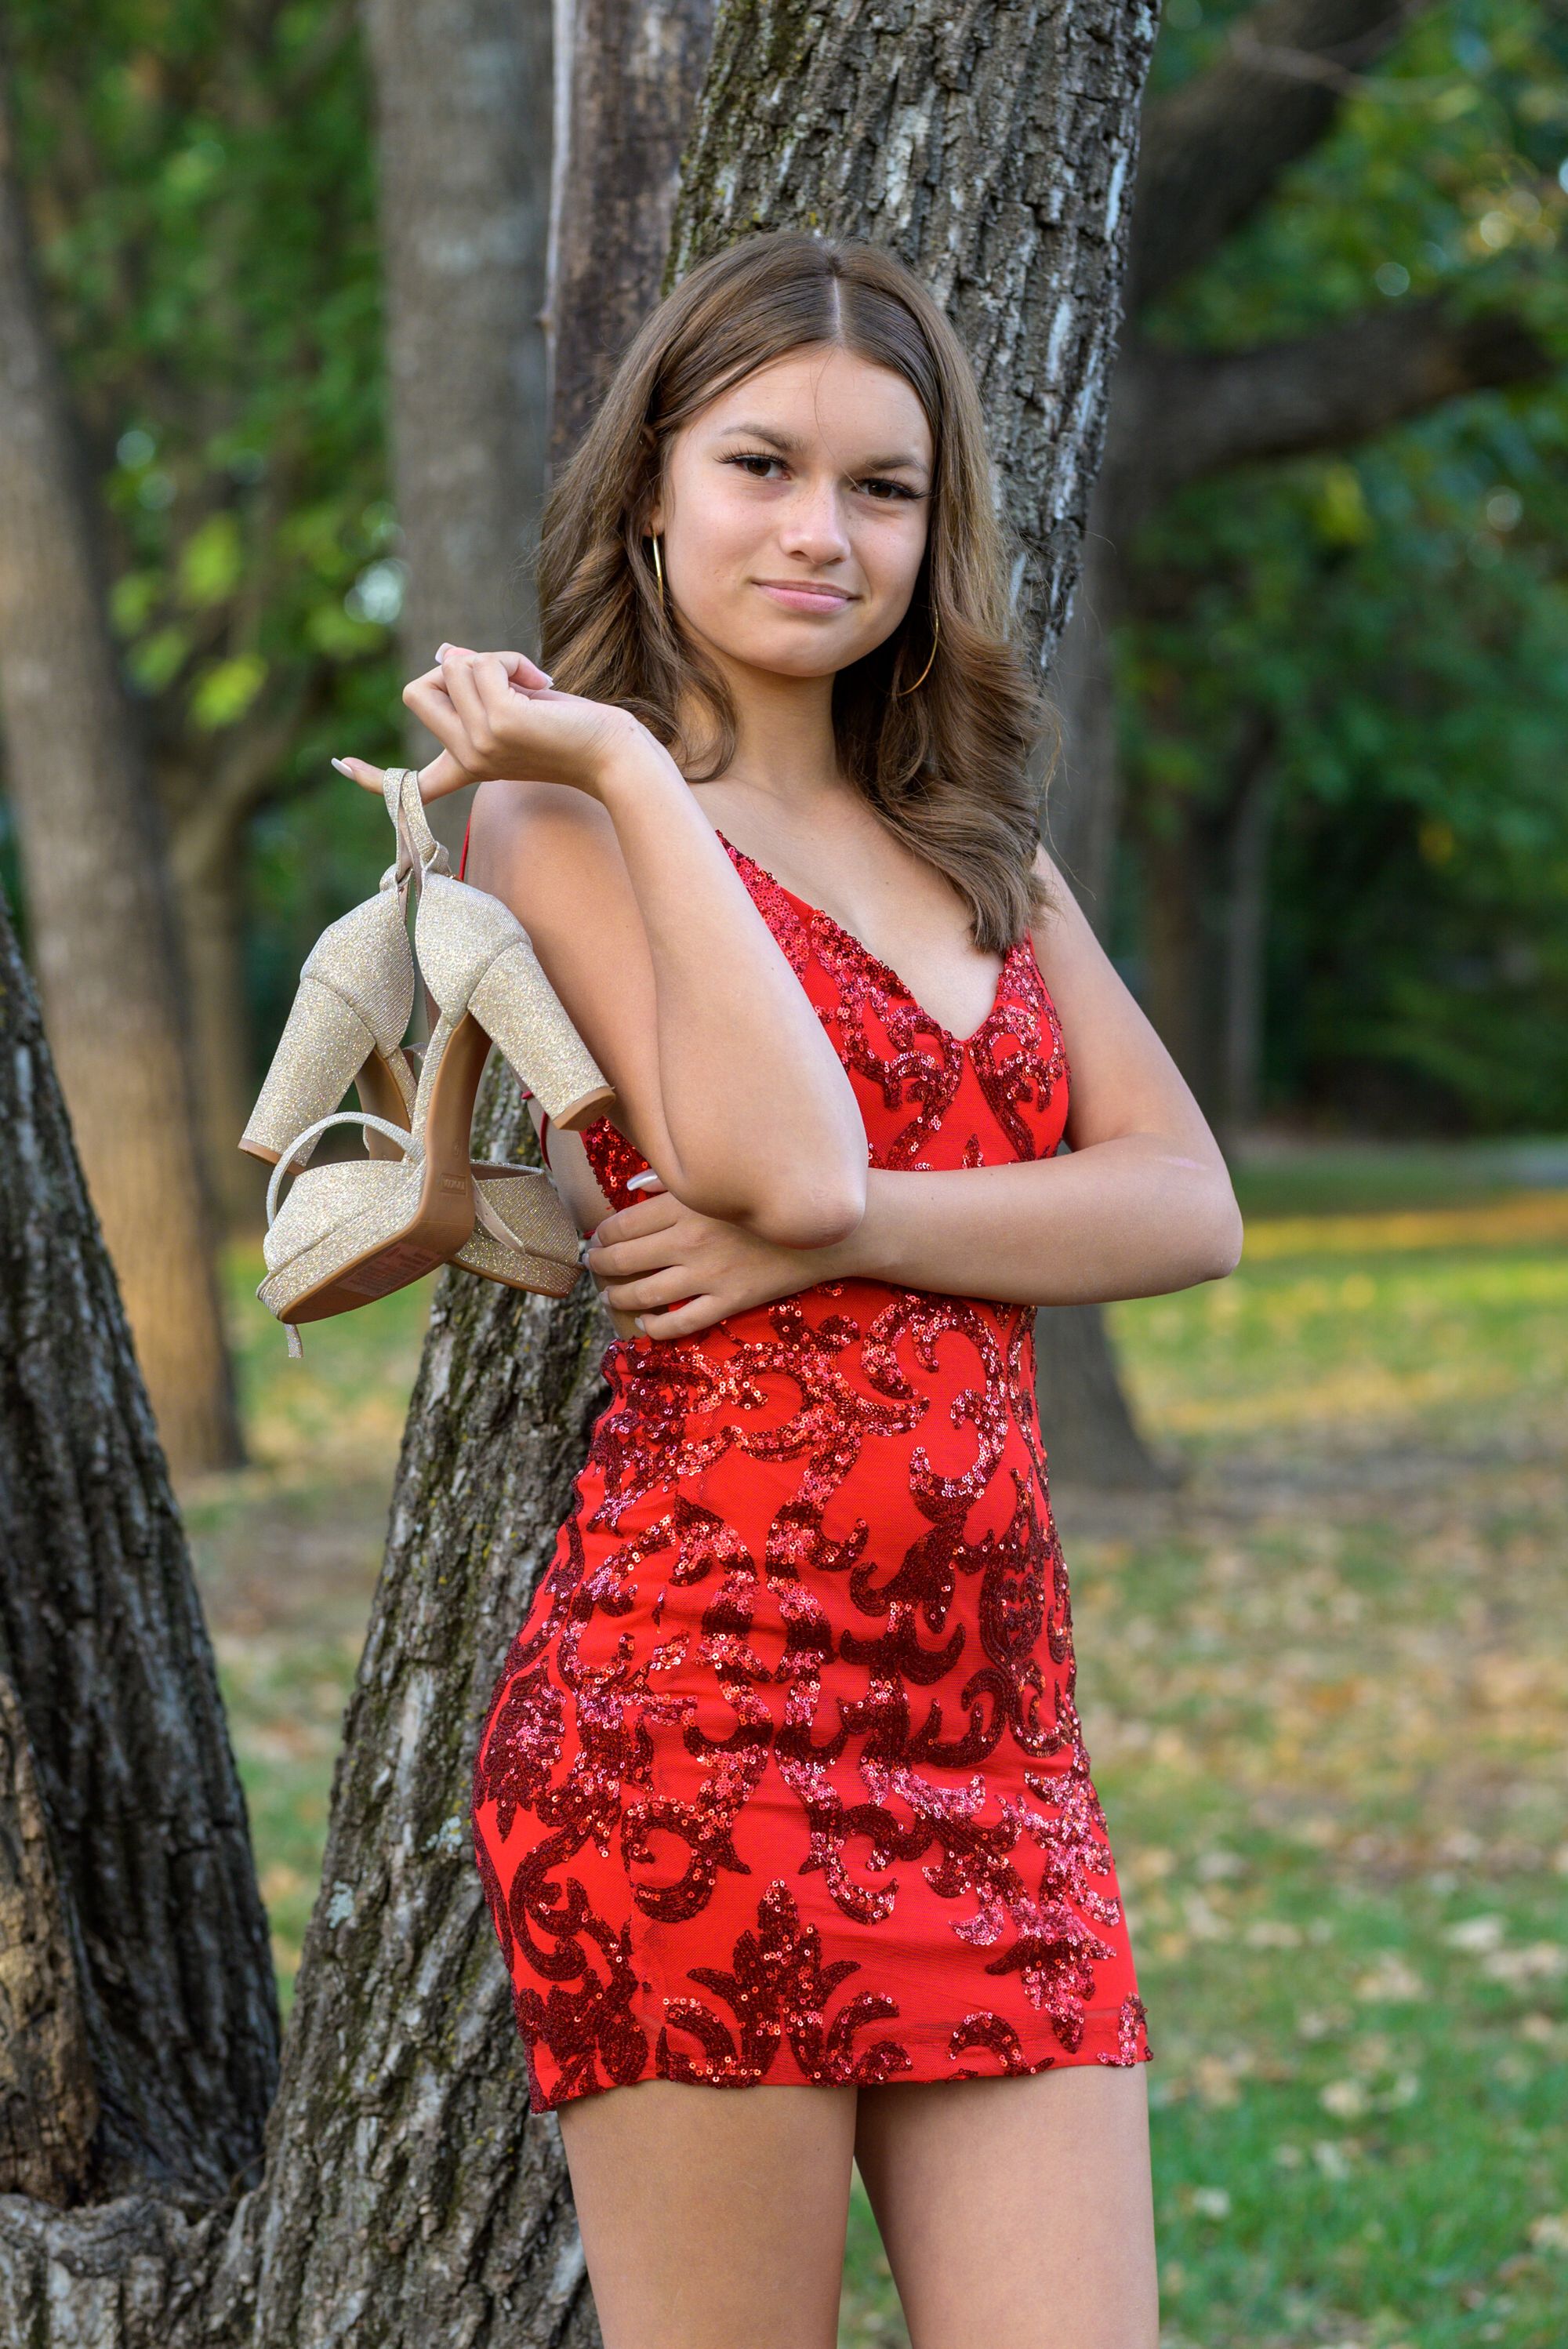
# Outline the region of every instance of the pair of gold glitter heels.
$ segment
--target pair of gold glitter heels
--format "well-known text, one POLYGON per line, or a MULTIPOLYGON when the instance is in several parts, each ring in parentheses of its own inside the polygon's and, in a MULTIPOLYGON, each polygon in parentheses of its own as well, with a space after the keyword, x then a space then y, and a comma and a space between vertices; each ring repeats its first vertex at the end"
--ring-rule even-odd
POLYGON ((291 1355, 303 1351, 296 1324, 336 1315, 411 1283, 447 1261, 507 1285, 556 1297, 567 1295, 582 1272, 577 1230, 547 1171, 470 1160, 470 1123, 480 1079, 493 1042, 560 1127, 576 1131, 614 1107, 614 1096, 540 966, 525 930, 501 901, 451 877, 446 852, 428 831, 415 771, 392 769, 383 786, 398 850, 375 896, 328 926, 305 961, 294 1007, 239 1147, 272 1164, 260 1299, 287 1329, 291 1355), (367 1157, 313 1167, 308 1163, 323 1133, 347 1123, 365 1130, 367 1157), (420 972, 439 1016, 421 1056, 403 1046, 420 972), (412 947, 406 905, 411 885, 418 894, 412 947), (362 1105, 356 1112, 336 1107, 352 1083, 362 1105), (294 1180, 280 1207, 279 1189, 292 1169, 294 1180))

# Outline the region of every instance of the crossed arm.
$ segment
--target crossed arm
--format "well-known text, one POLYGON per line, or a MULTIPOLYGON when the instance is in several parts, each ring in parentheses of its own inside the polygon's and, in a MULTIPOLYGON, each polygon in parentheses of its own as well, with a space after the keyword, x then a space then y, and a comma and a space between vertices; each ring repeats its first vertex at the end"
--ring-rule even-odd
MULTIPOLYGON (((654 1338, 686 1335, 729 1314, 830 1279, 861 1276, 895 1285, 1033 1304, 1067 1304, 1157 1294, 1226 1276, 1240 1258, 1243 1226, 1223 1158, 1190 1091, 1043 850, 1037 861, 1056 901, 1033 937, 1062 1025, 1070 1071, 1068 1154, 1041 1161, 934 1173, 868 1169, 865 1214, 845 1238, 816 1247, 782 1247, 692 1210, 665 1190, 598 1220, 586 1261, 623 1335, 639 1327, 654 1338)), ((551 1137, 552 1161, 567 1189, 600 1201, 576 1136, 551 1137), (583 1163, 569 1171, 563 1151, 583 1163)))

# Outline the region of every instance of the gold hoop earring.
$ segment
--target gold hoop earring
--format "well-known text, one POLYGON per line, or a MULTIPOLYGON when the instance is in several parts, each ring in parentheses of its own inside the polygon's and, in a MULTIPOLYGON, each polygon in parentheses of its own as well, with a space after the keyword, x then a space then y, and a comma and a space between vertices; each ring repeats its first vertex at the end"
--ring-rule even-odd
POLYGON ((665 585, 660 546, 660 534, 655 533, 651 538, 654 565, 657 583, 658 598, 662 607, 665 601, 665 585))
POLYGON ((939 636, 939 617, 934 610, 932 614, 932 648, 926 663, 920 675, 910 687, 898 689, 898 698, 913 692, 923 683, 929 673, 934 660, 939 636))

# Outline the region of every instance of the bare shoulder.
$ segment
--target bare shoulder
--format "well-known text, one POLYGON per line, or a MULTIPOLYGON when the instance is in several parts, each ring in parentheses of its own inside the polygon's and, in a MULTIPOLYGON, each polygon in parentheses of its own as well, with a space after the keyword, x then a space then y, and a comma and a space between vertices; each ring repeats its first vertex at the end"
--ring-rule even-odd
POLYGON ((1032 871, 1044 885, 1047 902, 1030 926, 1030 936, 1040 968, 1054 994, 1059 984, 1067 984, 1089 963, 1107 959, 1071 886, 1043 845, 1037 850, 1032 871))
POLYGON ((504 897, 527 925, 528 916, 512 893, 529 898, 535 906, 572 887, 608 860, 624 864, 612 821, 605 808, 584 793, 558 784, 521 780, 483 781, 476 792, 471 810, 467 878, 475 885, 504 897))
POLYGON ((467 879, 506 902, 527 929, 553 979, 550 951, 562 954, 567 963, 646 946, 641 916, 613 820, 604 806, 583 792, 550 782, 497 780, 480 784, 472 809, 467 879))

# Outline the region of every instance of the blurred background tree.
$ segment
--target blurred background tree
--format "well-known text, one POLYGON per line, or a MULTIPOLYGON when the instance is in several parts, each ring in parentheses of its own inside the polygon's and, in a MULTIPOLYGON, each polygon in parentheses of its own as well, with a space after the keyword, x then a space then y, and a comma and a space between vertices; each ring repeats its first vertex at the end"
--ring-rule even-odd
POLYGON ((308 937, 359 895, 380 842, 373 813, 330 772, 329 756, 356 740, 389 746, 402 679, 388 635, 403 599, 384 438, 381 285, 367 68, 354 12, 319 0, 280 8, 20 3, 6 11, 19 115, 18 149, 54 336, 67 376, 96 500, 115 634, 169 832, 210 1175, 229 1213, 255 1213, 258 1169, 235 1149, 265 1059, 259 1043, 282 1019, 308 937))
POLYGON ((1568 1112, 1563 905, 1568 888, 1568 808, 1554 759, 1568 689, 1561 444, 1568 416, 1561 364, 1568 313, 1557 249, 1568 202, 1568 27, 1559 13, 1499 0, 1389 16, 1377 0, 1283 0, 1255 12, 1175 0, 1155 59, 1138 204, 1135 312, 1117 383, 1088 604, 1109 621, 1120 771, 1107 870, 1068 812, 1069 841, 1124 968, 1222 1132, 1237 1143, 1264 1117, 1320 1130, 1445 1133, 1561 1128, 1568 1112))

